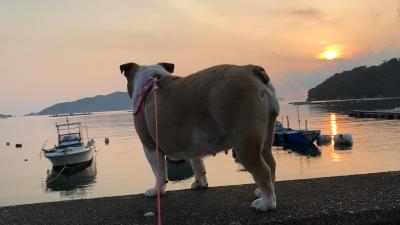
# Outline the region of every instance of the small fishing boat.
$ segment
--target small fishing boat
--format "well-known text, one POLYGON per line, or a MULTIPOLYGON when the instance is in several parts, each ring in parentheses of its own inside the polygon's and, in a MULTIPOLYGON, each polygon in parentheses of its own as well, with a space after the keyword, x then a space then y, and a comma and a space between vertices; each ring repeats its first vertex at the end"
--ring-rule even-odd
POLYGON ((58 145, 55 145, 54 148, 48 149, 42 149, 43 154, 46 158, 50 160, 53 165, 53 168, 57 169, 58 168, 71 167, 84 164, 91 164, 95 151, 95 144, 93 139, 89 139, 86 126, 87 142, 85 145, 83 138, 82 131, 82 125, 80 122, 70 123, 67 116, 67 124, 56 124, 58 135, 58 145))
POLYGON ((276 124, 275 130, 274 141, 274 145, 281 146, 282 144, 301 145, 312 145, 317 138, 319 137, 321 133, 320 130, 296 130, 289 128, 287 128, 283 127, 282 123, 278 122, 276 124))

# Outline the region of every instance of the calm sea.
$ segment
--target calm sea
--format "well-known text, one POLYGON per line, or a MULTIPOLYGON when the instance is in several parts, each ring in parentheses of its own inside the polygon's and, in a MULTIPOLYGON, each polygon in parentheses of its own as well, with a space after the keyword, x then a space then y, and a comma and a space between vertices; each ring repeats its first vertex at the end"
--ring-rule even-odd
MULTIPOLYGON (((104 112, 86 116, 71 117, 70 122, 81 121, 88 127, 90 137, 95 138, 97 151, 95 161, 92 165, 76 173, 62 174, 48 184, 57 175, 47 158, 40 158, 40 150, 45 142, 48 148, 56 143, 56 134, 55 123, 64 123, 66 118, 52 118, 47 116, 25 117, 17 117, 0 120, 0 206, 75 199, 143 193, 149 187, 153 186, 154 178, 142 151, 140 142, 134 130, 131 112, 104 112), (15 148, 15 143, 21 143, 23 148, 15 148), (105 137, 111 141, 107 146, 104 142, 105 137), (6 142, 10 142, 11 146, 6 146, 6 142)), ((286 180, 400 170, 400 120, 356 119, 348 117, 345 112, 350 109, 367 108, 373 109, 400 107, 400 102, 379 103, 375 102, 364 102, 360 103, 300 106, 301 128, 304 128, 304 120, 307 120, 309 129, 320 129, 324 135, 347 133, 352 135, 354 143, 350 150, 337 150, 331 142, 305 153, 299 153, 293 150, 274 147, 273 153, 277 162, 277 180, 286 180)), ((234 162, 230 151, 229 154, 222 153, 206 158, 207 173, 210 186, 216 186, 253 183, 252 177, 238 164, 234 162)), ((178 181, 169 182, 168 189, 172 190, 189 188, 193 180, 187 168, 171 165, 170 170, 171 179, 178 181)), ((298 128, 296 107, 282 102, 279 119, 289 117, 291 128, 298 128)))

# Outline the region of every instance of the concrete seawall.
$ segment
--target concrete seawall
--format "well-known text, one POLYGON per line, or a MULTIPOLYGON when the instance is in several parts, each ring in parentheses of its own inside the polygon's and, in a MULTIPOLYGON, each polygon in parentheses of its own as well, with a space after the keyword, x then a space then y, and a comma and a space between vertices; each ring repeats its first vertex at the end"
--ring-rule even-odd
MULTIPOLYGON (((227 186, 211 188, 200 191, 181 190, 168 192, 162 199, 161 205, 162 209, 163 224, 199 224, 206 225, 229 224, 234 225, 257 224, 364 224, 376 225, 381 224, 389 225, 400 224, 400 172, 386 172, 371 174, 277 182, 276 188, 277 198, 277 210, 265 213, 257 212, 250 208, 250 203, 254 199, 253 192, 256 186, 250 185, 227 186)), ((0 208, 0 225, 55 224, 59 225, 92 224, 113 224, 117 225, 156 224, 156 217, 145 217, 144 214, 149 211, 156 212, 155 199, 150 200, 141 195, 136 195, 80 200, 14 206, 0 208)))

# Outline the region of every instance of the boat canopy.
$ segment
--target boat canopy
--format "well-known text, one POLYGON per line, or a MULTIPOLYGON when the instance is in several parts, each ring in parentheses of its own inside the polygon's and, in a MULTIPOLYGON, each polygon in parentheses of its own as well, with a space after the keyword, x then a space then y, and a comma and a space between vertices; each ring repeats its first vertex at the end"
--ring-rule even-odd
POLYGON ((58 124, 56 125, 58 133, 58 138, 59 146, 67 146, 79 144, 82 144, 82 134, 81 123, 78 122, 76 123, 58 124))

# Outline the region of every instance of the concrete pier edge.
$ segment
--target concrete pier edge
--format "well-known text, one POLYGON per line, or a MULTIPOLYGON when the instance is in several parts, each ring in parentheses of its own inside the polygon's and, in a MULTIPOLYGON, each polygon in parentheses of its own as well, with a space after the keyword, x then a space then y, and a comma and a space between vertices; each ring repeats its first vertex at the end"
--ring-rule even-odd
MULTIPOLYGON (((229 224, 233 225, 260 224, 354 224, 376 225, 381 224, 389 225, 400 224, 400 171, 390 172, 300 180, 282 181, 276 183, 277 205, 277 210, 265 213, 257 212, 249 207, 254 198, 253 192, 256 186, 251 184, 215 187, 200 191, 182 190, 168 192, 162 199, 162 224, 197 224, 206 225, 229 224)), ((156 217, 144 217, 145 212, 156 212, 155 200, 145 198, 142 194, 134 195, 77 200, 2 207, 0 209, 0 225, 56 224, 60 225, 89 224, 127 224, 131 225, 140 224, 156 224, 156 217)))

